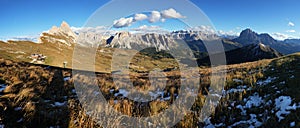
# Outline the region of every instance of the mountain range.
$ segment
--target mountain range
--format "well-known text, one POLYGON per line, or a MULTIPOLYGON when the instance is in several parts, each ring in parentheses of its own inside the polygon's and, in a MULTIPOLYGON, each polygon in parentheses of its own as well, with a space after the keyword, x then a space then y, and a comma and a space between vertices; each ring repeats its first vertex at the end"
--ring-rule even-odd
MULTIPOLYGON (((267 34, 258 34, 249 29, 243 30, 239 37, 230 37, 204 33, 197 31, 178 31, 165 34, 150 33, 144 34, 136 34, 128 32, 120 32, 110 35, 103 36, 103 33, 73 31, 67 23, 63 22, 59 27, 54 26, 48 31, 41 34, 38 42, 24 41, 0 41, 0 127, 101 127, 102 123, 109 122, 109 127, 124 126, 135 126, 128 123, 128 120, 113 114, 104 120, 96 120, 90 116, 98 113, 91 111, 86 111, 83 102, 79 102, 80 94, 86 94, 81 101, 93 101, 88 95, 94 97, 102 95, 113 110, 130 117, 142 117, 155 116, 167 110, 178 103, 192 103, 191 108, 184 112, 175 111, 175 117, 178 112, 186 113, 183 119, 173 127, 300 127, 298 115, 300 115, 299 74, 300 68, 300 53, 284 55, 299 51, 299 40, 293 39, 282 41, 275 40, 267 34), (196 58, 180 58, 182 62, 189 62, 189 59, 196 59, 200 66, 194 70, 183 71, 178 70, 180 66, 168 52, 180 47, 185 42, 194 52, 189 54, 186 49, 176 51, 183 55, 194 54, 196 58), (215 72, 210 66, 210 57, 222 54, 218 48, 210 54, 205 46, 213 47, 217 43, 223 43, 228 66, 217 67, 215 72), (129 77, 120 70, 115 71, 112 67, 112 61, 115 51, 118 51, 118 63, 131 62, 123 68, 129 69, 129 77), (134 89, 150 95, 152 101, 146 102, 140 102, 135 100, 143 97, 136 94, 133 101, 128 98, 134 89), (209 103, 208 109, 213 109, 213 113, 203 120, 199 120, 199 114, 203 112, 206 103, 209 103), (46 56, 45 64, 37 64, 29 63, 32 55, 36 56, 46 56), (94 64, 93 70, 73 66, 74 62, 87 65, 94 64), (127 77, 135 88, 131 90, 124 88, 128 83, 126 79, 127 77), (74 57, 75 48, 79 48, 79 53, 87 53, 74 57), (98 54, 89 51, 96 46, 101 46, 96 49, 98 54), (162 89, 160 85, 153 85, 160 81, 164 82, 162 89), (95 64, 86 56, 94 56, 95 64), (132 53, 136 55, 129 60, 127 56, 132 53), (199 83, 199 90, 191 88, 199 83), (192 91, 186 95, 180 95, 186 91, 192 91), (140 53, 133 49, 143 49, 140 53), (223 90, 217 92, 216 87, 223 90), (195 97, 195 101, 190 98, 195 97)), ((143 126, 154 127, 167 127, 166 123, 158 123, 154 120, 147 120, 143 126)), ((174 120, 174 116, 159 117, 158 121, 168 122, 174 120)), ((98 110, 106 109, 99 104, 98 110)), ((174 107, 181 109, 181 104, 174 107)))
MULTIPOLYGON (((289 39, 282 41, 275 40, 267 33, 259 34, 249 29, 243 30, 238 37, 230 37, 230 38, 211 33, 206 33, 199 31, 183 31, 185 30, 171 32, 166 34, 150 33, 140 34, 142 33, 119 32, 112 34, 108 34, 77 30, 75 33, 66 22, 62 22, 61 27, 54 26, 48 31, 41 34, 38 40, 38 43, 49 43, 61 45, 72 46, 76 44, 84 47, 97 46, 109 48, 115 48, 133 50, 140 50, 151 47, 155 48, 156 52, 163 51, 167 51, 175 49, 185 43, 191 48, 196 58, 201 62, 207 62, 208 52, 206 45, 214 45, 214 43, 222 43, 224 47, 224 51, 226 52, 227 61, 229 64, 246 62, 279 57, 280 56, 300 52, 300 39, 289 39)), ((221 51, 209 51, 215 54, 220 54, 221 51)), ((180 51, 183 53, 186 51, 180 51)))

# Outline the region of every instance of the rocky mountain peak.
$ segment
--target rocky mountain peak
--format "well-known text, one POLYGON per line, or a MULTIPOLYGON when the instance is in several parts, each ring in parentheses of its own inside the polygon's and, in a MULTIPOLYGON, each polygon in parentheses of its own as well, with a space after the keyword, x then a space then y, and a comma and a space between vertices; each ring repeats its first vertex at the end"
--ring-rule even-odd
POLYGON ((39 41, 41 43, 49 42, 54 43, 66 44, 66 45, 70 46, 76 42, 76 38, 77 38, 76 34, 74 33, 70 27, 67 22, 63 21, 60 27, 54 26, 47 32, 41 34, 39 41))
POLYGON ((57 26, 54 26, 49 30, 49 34, 53 34, 57 32, 58 30, 59 32, 59 28, 57 26))
POLYGON ((70 28, 69 24, 67 22, 63 21, 61 24, 61 28, 70 28))
POLYGON ((75 37, 76 35, 72 30, 68 24, 68 23, 64 21, 62 22, 60 27, 54 26, 49 30, 49 34, 56 35, 61 35, 66 34, 64 35, 75 37))
POLYGON ((246 29, 242 31, 240 35, 241 38, 248 39, 257 39, 258 34, 253 31, 250 29, 246 29))
POLYGON ((128 37, 131 36, 130 32, 119 32, 115 34, 115 37, 120 38, 128 37))
POLYGON ((256 44, 262 43, 268 45, 276 44, 277 41, 274 39, 268 34, 262 33, 264 34, 258 34, 250 29, 245 29, 247 30, 243 30, 238 38, 233 39, 234 42, 237 42, 243 44, 243 45, 256 44))
POLYGON ((70 27, 64 20, 61 24, 61 27, 60 27, 62 31, 66 33, 70 36, 77 36, 75 34, 70 27))

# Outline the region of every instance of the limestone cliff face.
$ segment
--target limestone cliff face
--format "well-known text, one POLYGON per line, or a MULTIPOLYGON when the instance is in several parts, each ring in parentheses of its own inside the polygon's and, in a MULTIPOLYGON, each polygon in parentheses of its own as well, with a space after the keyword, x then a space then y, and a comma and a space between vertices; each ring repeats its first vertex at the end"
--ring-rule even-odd
POLYGON ((117 48, 130 49, 142 49, 151 47, 156 48, 157 51, 166 50, 170 50, 173 46, 173 48, 178 46, 178 41, 175 40, 167 35, 157 34, 151 33, 153 34, 131 34, 128 32, 119 32, 121 33, 117 33, 113 36, 112 36, 106 41, 107 47, 117 48))

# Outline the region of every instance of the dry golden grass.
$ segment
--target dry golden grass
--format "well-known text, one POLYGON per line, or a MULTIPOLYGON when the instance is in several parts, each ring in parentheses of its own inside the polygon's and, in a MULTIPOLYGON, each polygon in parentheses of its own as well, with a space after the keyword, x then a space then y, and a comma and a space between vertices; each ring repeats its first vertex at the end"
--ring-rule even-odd
MULTIPOLYGON (((155 115, 169 108, 175 98, 175 94, 180 92, 180 71, 174 71, 166 72, 167 82, 165 89, 165 95, 170 96, 170 100, 161 101, 157 100, 147 103, 137 103, 122 97, 116 97, 109 91, 112 89, 118 90, 123 83, 114 83, 110 73, 96 73, 96 78, 93 79, 84 72, 77 74, 71 74, 71 69, 62 69, 58 63, 65 60, 55 59, 48 62, 55 66, 57 62, 57 67, 52 67, 48 69, 44 67, 21 62, 17 63, 12 61, 7 61, 4 59, 0 59, 0 79, 3 79, 8 86, 4 91, 3 96, 0 96, 1 102, 0 108, 8 108, 0 118, 6 118, 8 126, 21 127, 25 126, 29 127, 36 123, 41 127, 47 127, 55 125, 59 125, 65 127, 100 127, 101 124, 97 124, 95 119, 91 116, 87 115, 73 92, 74 87, 73 84, 75 80, 87 86, 91 86, 95 85, 99 87, 106 99, 115 110, 120 112, 129 116, 142 117, 144 116, 155 115), (25 119, 25 123, 13 124, 18 120, 11 116, 16 113, 25 119), (60 103, 66 100, 66 106, 58 107, 53 107, 58 102, 60 103), (16 112, 12 110, 16 107, 22 107, 22 112, 16 112), (73 77, 68 81, 63 81, 63 78, 69 76, 73 77)), ((249 63, 230 65, 226 66, 227 72, 227 80, 225 90, 238 86, 240 83, 234 82, 233 79, 238 79, 243 81, 243 85, 255 88, 255 82, 268 76, 264 71, 274 62, 278 67, 294 61, 284 57, 279 59, 263 60, 249 63)), ((132 71, 130 74, 130 78, 137 90, 144 90, 153 89, 150 84, 148 77, 150 71, 158 65, 163 68, 176 67, 177 65, 170 59, 155 60, 146 56, 143 57, 139 54, 131 60, 132 64, 132 71), (136 61, 141 57, 145 59, 144 61, 136 61)), ((201 84, 197 98, 192 108, 193 112, 187 112, 185 118, 178 123, 175 127, 195 127, 199 125, 198 118, 202 108, 211 83, 210 79, 212 70, 209 68, 199 68, 200 78, 201 84)), ((236 116, 239 110, 229 110, 225 107, 228 100, 235 99, 239 102, 243 102, 243 99, 254 92, 248 91, 234 93, 227 95, 221 99, 220 103, 212 117, 214 121, 218 120, 222 115, 231 116, 236 116)), ((109 66, 111 55, 98 55, 107 59, 105 62, 100 61, 97 71, 111 72, 109 66), (107 66, 101 67, 103 65, 107 66)), ((112 117, 109 123, 114 126, 123 120, 117 117, 112 117)), ((38 44, 32 44, 29 42, 25 43, 26 46, 45 47, 38 44)), ((60 53, 49 50, 48 53, 54 56, 60 55, 60 53)), ((174 120, 174 116, 170 118, 160 119, 166 122, 174 120)), ((13 45, 17 42, 10 42, 13 43, 4 45, 13 45)), ((50 47, 55 47, 51 44, 46 44, 50 47)), ((98 107, 97 109, 107 109, 98 107)), ((127 53, 132 51, 123 51, 127 53)), ((121 75, 116 77, 125 77, 121 75)), ((162 127, 167 124, 161 124, 162 127)), ((108 122, 100 122, 104 124, 108 122)), ((66 52, 71 53, 71 50, 66 52)))
MULTIPOLYGON (((72 45, 72 46, 63 45, 58 43, 52 43, 45 41, 42 43, 36 43, 28 41, 8 41, 7 43, 3 42, 0 42, 0 53, 1 51, 0 57, 5 59, 12 60, 22 61, 27 62, 31 62, 30 55, 35 53, 40 54, 47 56, 46 63, 44 64, 59 67, 64 67, 62 62, 68 62, 67 68, 72 68, 72 63, 73 61, 81 65, 83 63, 89 67, 95 65, 95 71, 102 72, 111 73, 112 59, 113 55, 120 56, 124 56, 117 60, 115 64, 121 64, 124 62, 128 62, 129 66, 132 71, 141 72, 145 72, 157 68, 165 69, 178 67, 176 62, 172 59, 168 58, 162 58, 158 60, 140 53, 136 54, 132 60, 128 60, 126 56, 137 52, 133 50, 127 50, 117 49, 119 54, 114 54, 115 49, 99 47, 97 50, 96 55, 92 52, 90 48, 72 45), (87 56, 95 56, 95 64, 94 60, 86 60, 87 56), (73 58, 74 48, 76 48, 76 53, 80 54, 73 58)), ((86 70, 94 71, 94 69, 83 69, 86 70)))

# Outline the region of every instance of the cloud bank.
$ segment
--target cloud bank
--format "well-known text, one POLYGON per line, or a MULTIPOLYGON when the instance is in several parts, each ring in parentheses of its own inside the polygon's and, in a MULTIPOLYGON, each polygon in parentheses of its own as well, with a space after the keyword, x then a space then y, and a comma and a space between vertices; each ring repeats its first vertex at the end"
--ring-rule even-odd
POLYGON ((148 16, 144 14, 135 14, 134 19, 136 21, 140 21, 148 19, 148 16))
POLYGON ((281 33, 272 33, 271 35, 274 39, 279 40, 291 39, 295 39, 298 38, 290 35, 289 35, 281 33))
POLYGON ((167 19, 168 18, 179 18, 177 19, 182 18, 186 18, 186 17, 182 15, 172 8, 171 8, 167 10, 163 10, 161 13, 162 17, 167 19))
POLYGON ((163 34, 164 33, 168 33, 168 31, 163 29, 164 28, 162 28, 158 26, 151 26, 143 25, 137 28, 131 29, 133 31, 137 33, 159 33, 163 34))
POLYGON ((285 32, 290 33, 295 33, 297 31, 295 30, 288 30, 285 32))
POLYGON ((118 28, 126 27, 131 26, 134 21, 133 17, 128 17, 130 18, 122 18, 118 20, 115 20, 113 24, 114 24, 113 27, 118 28))
POLYGON ((139 21, 148 20, 149 23, 161 22, 165 22, 168 19, 179 19, 186 18, 186 16, 184 16, 175 10, 176 9, 171 8, 170 9, 164 10, 160 12, 155 10, 150 13, 149 15, 143 14, 138 13, 131 17, 123 18, 118 19, 113 22, 113 27, 115 28, 119 28, 128 27, 135 23, 135 22, 139 21))
POLYGON ((157 11, 152 11, 150 16, 149 19, 150 24, 151 23, 158 22, 161 18, 161 13, 157 11))

